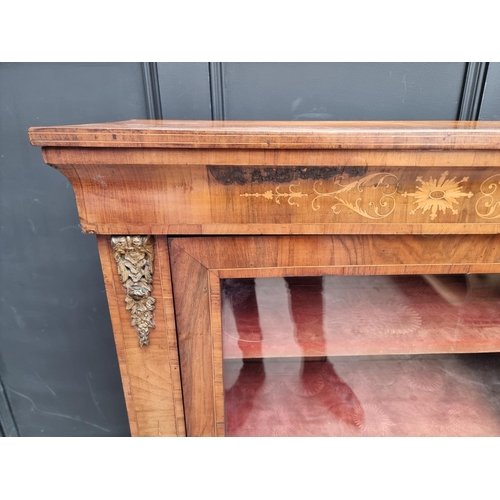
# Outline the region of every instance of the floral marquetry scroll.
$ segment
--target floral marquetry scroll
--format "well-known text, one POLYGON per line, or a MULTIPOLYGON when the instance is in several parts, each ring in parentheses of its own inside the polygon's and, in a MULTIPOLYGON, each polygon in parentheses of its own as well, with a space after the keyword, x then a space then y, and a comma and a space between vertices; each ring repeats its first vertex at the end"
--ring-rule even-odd
POLYGON ((498 187, 500 183, 500 174, 496 174, 488 178, 482 183, 480 188, 482 196, 478 200, 475 207, 477 215, 485 219, 496 219, 500 217, 500 197, 498 192, 498 187))
POLYGON ((156 300, 151 296, 153 277, 154 240, 152 236, 119 236, 111 238, 111 243, 120 279, 126 291, 125 301, 126 309, 130 311, 131 317, 131 326, 135 327, 138 333, 140 347, 149 345, 149 330, 155 327, 153 314, 156 300))
POLYGON ((398 179, 394 174, 382 173, 375 173, 346 184, 342 184, 343 178, 334 180, 331 191, 321 190, 323 181, 319 180, 315 182, 311 193, 297 191, 298 185, 290 184, 287 192, 281 192, 279 187, 276 187, 274 193, 271 189, 263 193, 242 193, 241 197, 262 197, 274 201, 280 205, 283 198, 291 205, 299 206, 297 199, 309 197, 312 210, 317 211, 321 208, 320 200, 325 199, 333 203, 331 208, 335 214, 340 214, 340 208, 344 206, 366 218, 373 219, 380 219, 388 216, 393 212, 395 205, 395 200, 393 196, 396 192, 398 179), (367 186, 380 190, 377 202, 371 201, 366 203, 366 208, 362 206, 363 198, 361 194, 367 186))
POLYGON ((463 192, 463 186, 470 178, 466 177, 457 182, 455 177, 448 179, 449 172, 445 171, 438 179, 434 179, 431 175, 426 182, 420 175, 416 180, 420 185, 416 187, 416 192, 410 193, 404 193, 403 196, 414 197, 417 207, 410 212, 411 216, 415 214, 417 210, 421 210, 422 214, 430 210, 430 219, 433 220, 437 217, 438 210, 444 213, 449 209, 453 215, 458 215, 458 211, 455 207, 458 203, 459 199, 463 197, 471 198, 475 193, 469 192, 463 192))
POLYGON ((386 217, 392 213, 395 207, 395 201, 394 196, 396 192, 399 180, 394 174, 384 173, 377 173, 366 176, 359 180, 343 185, 340 180, 335 182, 335 189, 330 192, 320 191, 316 188, 321 186, 322 181, 318 181, 313 189, 316 195, 312 201, 312 209, 316 211, 320 210, 320 204, 319 200, 324 199, 334 200, 334 204, 330 207, 336 215, 340 213, 339 206, 345 206, 353 211, 366 218, 373 219, 377 219, 386 217), (378 191, 374 201, 369 201, 365 209, 361 205, 363 198, 361 194, 367 186, 371 186, 373 190, 378 191), (349 200, 349 192, 354 193, 349 200))
POLYGON ((279 205, 286 203, 291 206, 298 207, 305 205, 315 213, 328 206, 336 217, 341 215, 343 207, 365 218, 374 220, 387 218, 397 210, 401 213, 405 211, 411 217, 418 215, 431 221, 438 221, 440 216, 448 215, 454 218, 462 213, 474 213, 482 219, 500 219, 500 173, 483 180, 475 178, 451 176, 448 170, 416 176, 412 178, 398 173, 384 172, 371 173, 354 180, 343 174, 323 179, 315 180, 312 185, 298 179, 285 187, 279 185, 272 189, 240 193, 239 197, 254 198, 261 198, 272 201, 279 205), (464 200, 474 198, 472 205, 464 204, 464 200))

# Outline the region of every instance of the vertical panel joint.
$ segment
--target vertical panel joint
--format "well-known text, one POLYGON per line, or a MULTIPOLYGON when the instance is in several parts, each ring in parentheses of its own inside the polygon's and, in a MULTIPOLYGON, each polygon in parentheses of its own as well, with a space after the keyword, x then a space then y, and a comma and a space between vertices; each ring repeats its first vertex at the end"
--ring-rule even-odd
POLYGON ((212 120, 225 120, 224 91, 224 81, 223 74, 224 70, 222 62, 209 62, 210 96, 211 100, 212 120))
POLYGON ((160 120, 163 119, 162 112, 159 81, 157 63, 147 62, 143 62, 142 66, 145 94, 148 119, 160 120))
POLYGON ((489 63, 485 62, 469 62, 467 66, 458 119, 461 120, 478 120, 479 118, 482 100, 483 98, 489 63))

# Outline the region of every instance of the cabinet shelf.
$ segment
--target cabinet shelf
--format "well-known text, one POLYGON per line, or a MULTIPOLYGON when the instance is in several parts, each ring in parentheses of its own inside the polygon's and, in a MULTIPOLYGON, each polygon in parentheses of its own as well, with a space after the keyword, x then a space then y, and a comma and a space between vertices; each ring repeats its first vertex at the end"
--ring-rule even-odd
POLYGON ((496 275, 447 275, 426 277, 405 275, 401 276, 326 276, 322 278, 295 278, 293 282, 278 278, 247 280, 234 280, 224 287, 223 310, 223 351, 226 358, 301 357, 401 354, 417 354, 491 352, 500 351, 500 301, 496 275))
POLYGON ((495 354, 471 355, 459 355, 400 357, 389 359, 363 358, 359 359, 331 358, 327 361, 302 363, 295 359, 282 360, 267 359, 260 363, 239 363, 228 359, 224 366, 227 383, 225 394, 226 435, 239 436, 500 436, 500 395, 495 388, 500 382, 500 358, 495 354))

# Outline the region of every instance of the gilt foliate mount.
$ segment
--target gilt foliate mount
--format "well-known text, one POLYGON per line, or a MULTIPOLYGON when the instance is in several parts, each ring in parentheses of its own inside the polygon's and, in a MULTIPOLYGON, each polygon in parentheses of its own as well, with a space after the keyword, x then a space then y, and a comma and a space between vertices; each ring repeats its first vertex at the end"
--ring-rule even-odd
POLYGON ((495 219, 500 217, 500 174, 490 176, 482 182, 479 192, 475 193, 467 188, 469 177, 464 177, 459 180, 455 177, 450 177, 449 171, 443 171, 439 177, 428 175, 416 177, 413 192, 402 191, 399 177, 395 173, 383 172, 373 173, 354 180, 342 175, 328 181, 322 180, 315 181, 311 190, 303 191, 299 182, 290 184, 286 187, 280 186, 260 192, 248 192, 240 194, 240 197, 257 198, 273 201, 279 205, 286 203, 291 206, 299 207, 301 203, 307 203, 313 211, 318 211, 325 206, 325 201, 329 201, 329 207, 335 215, 340 214, 343 207, 365 218, 374 220, 386 218, 394 212, 398 203, 399 197, 415 199, 409 206, 409 216, 419 213, 428 217, 431 222, 439 218, 439 214, 459 215, 462 199, 477 196, 477 200, 474 206, 476 215, 484 219, 495 219))
POLYGON ((149 345, 149 335, 150 329, 155 328, 154 318, 155 298, 151 296, 153 279, 154 241, 153 236, 116 236, 111 238, 111 244, 120 280, 126 292, 125 298, 126 308, 131 313, 131 325, 137 330, 140 347, 149 345))

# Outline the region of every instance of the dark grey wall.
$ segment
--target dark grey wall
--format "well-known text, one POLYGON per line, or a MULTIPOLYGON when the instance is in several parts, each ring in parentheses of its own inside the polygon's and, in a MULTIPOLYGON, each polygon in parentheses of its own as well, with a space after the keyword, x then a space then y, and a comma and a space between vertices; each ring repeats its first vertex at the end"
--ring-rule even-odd
POLYGON ((279 120, 443 120, 456 118, 461 96, 466 65, 461 63, 253 63, 225 63, 224 68, 224 107, 226 119, 279 120))
POLYGON ((159 84, 161 95, 161 104, 162 114, 165 119, 187 119, 210 120, 212 117, 211 112, 210 89, 210 77, 207 63, 160 63, 158 66, 158 72, 159 84))
POLYGON ((72 188, 63 176, 43 163, 40 149, 29 146, 27 131, 29 126, 111 121, 162 116, 166 119, 355 120, 455 119, 476 100, 481 119, 497 120, 500 115, 500 64, 490 64, 489 68, 457 63, 164 63, 146 66, 139 63, 80 63, 12 64, 0 64, 0 284, 0 434, 31 436, 128 436, 129 431, 95 238, 80 232, 72 188), (481 78, 487 74, 486 85, 481 78))
POLYGON ((0 271, 1 292, 0 305, 0 376, 20 435, 28 436, 96 436, 128 435, 129 430, 95 238, 83 235, 79 227, 73 191, 65 177, 43 163, 40 149, 29 146, 27 131, 29 126, 109 121, 146 117, 141 64, 80 64, 0 64, 0 217, 2 256, 0 271))

